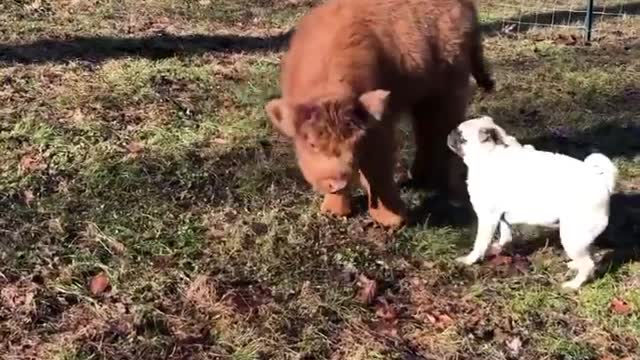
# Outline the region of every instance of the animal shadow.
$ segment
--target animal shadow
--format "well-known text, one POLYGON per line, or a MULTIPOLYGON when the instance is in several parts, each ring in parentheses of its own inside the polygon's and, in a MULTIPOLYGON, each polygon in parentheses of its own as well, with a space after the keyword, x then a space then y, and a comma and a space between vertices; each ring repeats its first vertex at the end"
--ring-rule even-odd
POLYGON ((408 225, 414 225, 426 222, 429 226, 440 227, 451 226, 449 227, 459 228, 471 226, 474 223, 475 217, 471 204, 467 202, 459 205, 455 205, 450 202, 446 195, 435 192, 428 195, 415 207, 409 210, 408 225))
MULTIPOLYGON (((640 193, 630 193, 620 192, 612 195, 610 202, 610 215, 608 227, 603 232, 594 242, 594 248, 606 251, 598 263, 598 268, 594 277, 598 278, 608 273, 616 273, 624 265, 631 262, 640 261, 640 193)), ((456 207, 451 205, 443 195, 435 194, 425 198, 420 205, 411 210, 409 219, 411 225, 427 222, 431 226, 444 226, 463 227, 476 226, 475 216, 471 207, 456 207)), ((556 252, 563 252, 558 231, 554 229, 546 229, 534 227, 534 236, 529 238, 521 231, 525 229, 517 229, 515 241, 505 248, 505 253, 527 257, 542 248, 551 248, 556 252)))
POLYGON ((603 233, 596 241, 595 246, 604 249, 610 250, 600 261, 598 275, 601 276, 607 273, 616 273, 626 263, 640 261, 640 193, 616 193, 611 198, 611 210, 609 224, 607 228, 603 233))
MULTIPOLYGON (((640 193, 617 193, 611 196, 610 209, 610 215, 608 227, 603 232, 594 242, 593 248, 606 251, 598 263, 598 268, 595 275, 596 279, 608 273, 616 273, 624 265, 631 262, 640 261, 640 193)), ((543 247, 551 248, 558 252, 564 252, 561 244, 558 231, 537 229, 538 235, 530 239, 519 241, 523 236, 519 233, 512 243, 504 250, 511 255, 529 256, 543 247)))

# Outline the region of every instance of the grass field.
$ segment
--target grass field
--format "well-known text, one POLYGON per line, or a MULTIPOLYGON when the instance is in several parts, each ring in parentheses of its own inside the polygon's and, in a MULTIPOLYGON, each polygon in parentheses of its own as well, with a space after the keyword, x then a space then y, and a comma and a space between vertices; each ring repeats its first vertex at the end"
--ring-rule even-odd
MULTIPOLYGON (((268 126, 263 103, 278 92, 277 75, 282 36, 313 2, 258 0, 140 0, 82 0, 14 1, 0 3, 0 359, 9 359, 601 359, 640 359, 640 158, 640 17, 612 18, 598 24, 593 43, 585 45, 576 30, 532 31, 525 34, 487 34, 485 45, 498 82, 496 95, 475 97, 470 113, 488 113, 527 143, 581 157, 596 149, 609 154, 620 168, 619 193, 613 197, 610 227, 595 248, 602 267, 596 279, 577 292, 562 291, 558 284, 567 278, 564 256, 555 233, 523 228, 506 254, 466 268, 452 260, 471 249, 474 218, 461 214, 453 216, 427 194, 406 190, 403 195, 417 214, 417 222, 393 234, 373 225, 364 210, 349 219, 333 219, 318 214, 319 200, 300 176, 288 143, 268 126)), ((485 21, 498 23, 494 2, 479 2, 485 21)))

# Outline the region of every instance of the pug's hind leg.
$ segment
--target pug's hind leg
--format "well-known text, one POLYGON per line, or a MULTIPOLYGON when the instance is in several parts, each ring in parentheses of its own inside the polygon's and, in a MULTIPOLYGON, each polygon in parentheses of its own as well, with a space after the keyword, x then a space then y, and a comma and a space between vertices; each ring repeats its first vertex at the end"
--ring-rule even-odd
POLYGON ((499 223, 499 237, 498 241, 492 244, 491 253, 494 254, 500 254, 503 250, 505 246, 512 241, 512 232, 511 225, 502 218, 499 223))

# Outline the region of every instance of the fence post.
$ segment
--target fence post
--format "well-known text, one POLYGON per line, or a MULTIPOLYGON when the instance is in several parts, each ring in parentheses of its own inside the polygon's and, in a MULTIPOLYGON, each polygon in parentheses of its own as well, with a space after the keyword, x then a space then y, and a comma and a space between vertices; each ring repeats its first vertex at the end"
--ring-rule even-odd
POLYGON ((590 42, 592 37, 593 17, 593 12, 594 0, 586 0, 588 1, 587 6, 587 10, 585 22, 586 22, 586 37, 588 42, 590 42))

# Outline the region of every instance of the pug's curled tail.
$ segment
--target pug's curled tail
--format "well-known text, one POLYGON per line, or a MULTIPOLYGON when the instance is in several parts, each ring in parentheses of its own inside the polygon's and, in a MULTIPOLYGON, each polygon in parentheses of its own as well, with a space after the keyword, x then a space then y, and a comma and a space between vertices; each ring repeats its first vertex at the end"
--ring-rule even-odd
POLYGON ((596 174, 600 176, 604 181, 610 194, 615 190, 615 185, 618 171, 617 169, 610 159, 604 155, 599 153, 594 153, 584 158, 584 163, 592 168, 596 171, 596 174))

